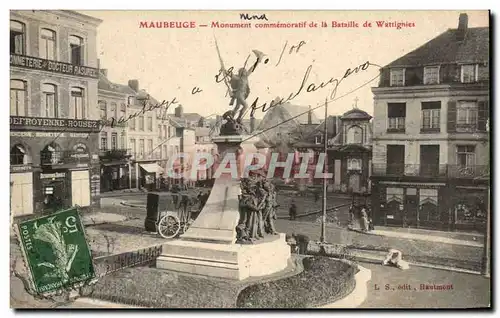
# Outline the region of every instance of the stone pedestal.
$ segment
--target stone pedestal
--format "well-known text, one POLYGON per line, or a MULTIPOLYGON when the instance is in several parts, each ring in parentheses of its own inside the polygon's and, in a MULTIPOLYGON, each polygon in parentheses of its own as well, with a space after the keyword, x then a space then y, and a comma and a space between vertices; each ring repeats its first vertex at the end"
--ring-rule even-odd
MULTIPOLYGON (((273 236, 269 235, 253 244, 236 244, 236 227, 239 217, 239 207, 240 181, 229 174, 222 174, 215 182, 209 197, 202 211, 186 232, 178 240, 174 240, 164 244, 162 254, 157 260, 157 268, 166 269, 180 272, 241 280, 250 277, 268 275, 283 270, 287 267, 290 256, 290 249, 286 242, 284 234, 273 236)), ((217 136, 212 141, 217 144, 222 164, 226 154, 234 154, 236 158, 237 151, 241 148, 244 154, 255 153, 254 139, 246 140, 249 136, 217 136)), ((237 168, 238 176, 242 175, 243 171, 244 155, 237 168)))

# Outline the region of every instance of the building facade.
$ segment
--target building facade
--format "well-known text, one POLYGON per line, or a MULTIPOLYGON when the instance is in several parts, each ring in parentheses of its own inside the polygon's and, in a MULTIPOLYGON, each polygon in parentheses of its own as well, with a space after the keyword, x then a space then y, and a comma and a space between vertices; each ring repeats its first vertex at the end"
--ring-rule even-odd
POLYGON ((42 11, 34 10, 10 11, 10 145, 12 195, 11 210, 14 216, 19 216, 52 211, 61 208, 73 206, 89 207, 99 202, 99 181, 94 180, 99 174, 98 139, 99 126, 97 104, 98 79, 99 75, 96 48, 96 30, 101 20, 71 11, 57 10, 42 11))
POLYGON ((132 178, 132 187, 141 187, 152 190, 157 188, 160 175, 164 173, 164 169, 161 166, 161 162, 166 160, 162 155, 163 145, 159 145, 159 126, 162 126, 163 121, 157 119, 164 116, 159 112, 166 111, 164 107, 154 107, 161 104, 144 90, 139 88, 139 81, 134 79, 128 81, 128 86, 135 92, 135 96, 130 100, 128 120, 128 126, 129 146, 131 153, 132 166, 131 164, 130 178, 132 178))
POLYGON ((101 192, 131 188, 130 167, 130 159, 132 155, 128 147, 128 121, 126 121, 131 103, 133 103, 136 93, 129 86, 112 83, 108 78, 107 69, 101 69, 99 79, 98 88, 98 104, 100 115, 103 125, 99 135, 99 154, 101 166, 101 192))
POLYGON ((374 95, 374 120, 372 198, 373 218, 375 224, 450 230, 479 230, 484 228, 485 223, 489 177, 489 130, 487 126, 489 111, 489 28, 468 28, 467 15, 461 14, 457 29, 450 29, 415 50, 382 68, 379 86, 372 89, 374 95))

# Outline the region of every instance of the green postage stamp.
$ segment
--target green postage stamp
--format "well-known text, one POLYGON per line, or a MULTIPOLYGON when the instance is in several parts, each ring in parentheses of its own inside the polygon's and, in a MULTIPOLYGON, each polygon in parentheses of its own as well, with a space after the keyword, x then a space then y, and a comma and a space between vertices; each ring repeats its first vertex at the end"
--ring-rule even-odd
POLYGON ((84 283, 94 278, 95 274, 91 253, 86 238, 83 226, 76 207, 53 214, 22 222, 18 224, 21 247, 24 253, 27 267, 30 272, 34 289, 37 293, 42 294, 73 287, 78 284, 84 283))

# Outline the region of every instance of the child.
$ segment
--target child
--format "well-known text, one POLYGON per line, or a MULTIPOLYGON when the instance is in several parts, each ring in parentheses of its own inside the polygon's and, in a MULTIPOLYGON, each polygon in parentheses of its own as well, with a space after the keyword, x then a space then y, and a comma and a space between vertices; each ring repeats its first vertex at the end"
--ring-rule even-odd
POLYGON ((387 255, 385 260, 381 264, 385 266, 388 265, 394 266, 400 269, 404 270, 409 269, 409 267, 408 263, 402 260, 402 252, 398 250, 394 249, 389 249, 389 251, 387 255))

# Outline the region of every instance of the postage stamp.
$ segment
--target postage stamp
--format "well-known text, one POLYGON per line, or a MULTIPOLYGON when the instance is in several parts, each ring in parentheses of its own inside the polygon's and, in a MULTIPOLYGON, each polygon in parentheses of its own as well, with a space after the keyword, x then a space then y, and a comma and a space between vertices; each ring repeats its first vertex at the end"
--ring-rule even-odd
POLYGON ((91 254, 77 208, 73 208, 49 215, 19 223, 20 240, 32 281, 34 289, 37 293, 43 294, 72 287, 90 280, 95 277, 94 267, 91 254))

